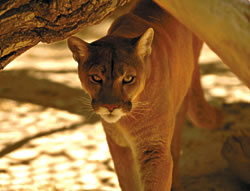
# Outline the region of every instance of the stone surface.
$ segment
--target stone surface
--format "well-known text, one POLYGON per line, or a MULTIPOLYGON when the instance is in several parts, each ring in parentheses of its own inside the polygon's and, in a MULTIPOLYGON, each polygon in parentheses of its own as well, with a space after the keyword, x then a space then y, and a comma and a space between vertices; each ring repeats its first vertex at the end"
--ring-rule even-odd
MULTIPOLYGON (((115 191, 119 190, 117 179, 101 125, 97 117, 91 114, 84 108, 86 96, 81 89, 76 70, 77 66, 66 46, 65 41, 49 45, 40 44, 10 64, 0 75, 0 157, 0 191, 59 190, 76 191, 115 191)), ((234 76, 220 61, 220 60, 205 47, 201 59, 202 80, 206 94, 207 99, 225 112, 225 120, 223 128, 211 131, 194 127, 187 121, 183 130, 182 153, 180 164, 181 178, 185 191, 248 191, 250 188, 239 180, 234 172, 229 169, 228 164, 221 155, 221 151, 224 141, 241 129, 250 129, 250 91, 238 80, 234 76)), ((104 35, 112 19, 107 19, 99 26, 88 28, 78 35, 89 41, 104 35)))

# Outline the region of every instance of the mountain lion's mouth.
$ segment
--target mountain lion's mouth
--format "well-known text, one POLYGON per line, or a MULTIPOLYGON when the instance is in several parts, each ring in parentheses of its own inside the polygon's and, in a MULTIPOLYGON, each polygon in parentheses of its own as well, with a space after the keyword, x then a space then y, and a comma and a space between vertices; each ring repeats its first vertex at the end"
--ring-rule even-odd
POLYGON ((109 115, 101 115, 101 116, 106 122, 111 123, 115 123, 120 120, 120 118, 123 116, 119 115, 107 114, 109 115))
POLYGON ((123 109, 118 108, 120 109, 116 109, 113 111, 112 112, 108 111, 109 110, 103 107, 100 107, 96 112, 97 114, 101 116, 101 118, 105 120, 106 122, 111 123, 115 123, 119 121, 121 117, 122 117, 126 114, 121 110, 123 109))

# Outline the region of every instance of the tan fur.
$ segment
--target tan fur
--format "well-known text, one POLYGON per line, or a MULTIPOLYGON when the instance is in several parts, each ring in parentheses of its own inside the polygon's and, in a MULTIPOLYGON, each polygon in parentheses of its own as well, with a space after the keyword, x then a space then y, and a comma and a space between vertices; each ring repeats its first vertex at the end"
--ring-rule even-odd
POLYGON ((121 187, 123 191, 169 191, 172 186, 172 190, 182 190, 178 179, 178 162, 179 158, 181 129, 187 114, 195 125, 206 128, 215 128, 220 125, 222 117, 220 112, 208 105, 204 98, 203 92, 200 85, 200 78, 198 60, 202 44, 200 40, 175 19, 149 0, 145 0, 138 3, 131 12, 117 19, 110 28, 107 36, 95 42, 88 44, 75 37, 69 38, 68 43, 74 58, 79 64, 79 76, 83 87, 91 96, 93 109, 103 117, 102 121, 107 140, 121 187), (125 84, 124 79, 133 80, 125 84))

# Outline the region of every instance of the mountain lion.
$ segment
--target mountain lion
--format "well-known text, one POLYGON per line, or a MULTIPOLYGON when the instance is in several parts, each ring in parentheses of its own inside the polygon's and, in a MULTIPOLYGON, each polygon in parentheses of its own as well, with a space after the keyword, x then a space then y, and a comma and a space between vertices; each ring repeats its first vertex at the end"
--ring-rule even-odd
POLYGON ((113 23, 106 36, 89 44, 76 37, 68 38, 68 45, 73 54, 73 58, 78 62, 78 72, 83 89, 91 96, 91 105, 94 111, 101 116, 104 129, 109 147, 114 163, 120 186, 123 191, 162 191, 181 190, 178 180, 178 163, 179 157, 181 128, 187 115, 196 126, 207 128, 216 128, 221 124, 222 114, 206 102, 201 88, 199 68, 197 63, 202 43, 196 36, 174 18, 150 0, 140 0, 129 13, 122 16, 113 23))

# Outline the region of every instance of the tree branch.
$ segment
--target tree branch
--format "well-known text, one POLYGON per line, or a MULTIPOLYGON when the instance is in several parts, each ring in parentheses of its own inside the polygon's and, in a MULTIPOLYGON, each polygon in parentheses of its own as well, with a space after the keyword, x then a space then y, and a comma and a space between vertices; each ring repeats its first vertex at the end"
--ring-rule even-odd
POLYGON ((10 62, 19 55, 40 42, 44 42, 49 43, 65 39, 66 38, 77 32, 84 26, 96 24, 102 20, 111 13, 118 7, 123 5, 129 1, 129 0, 68 0, 0 0, 0 70, 1 70, 10 62))

